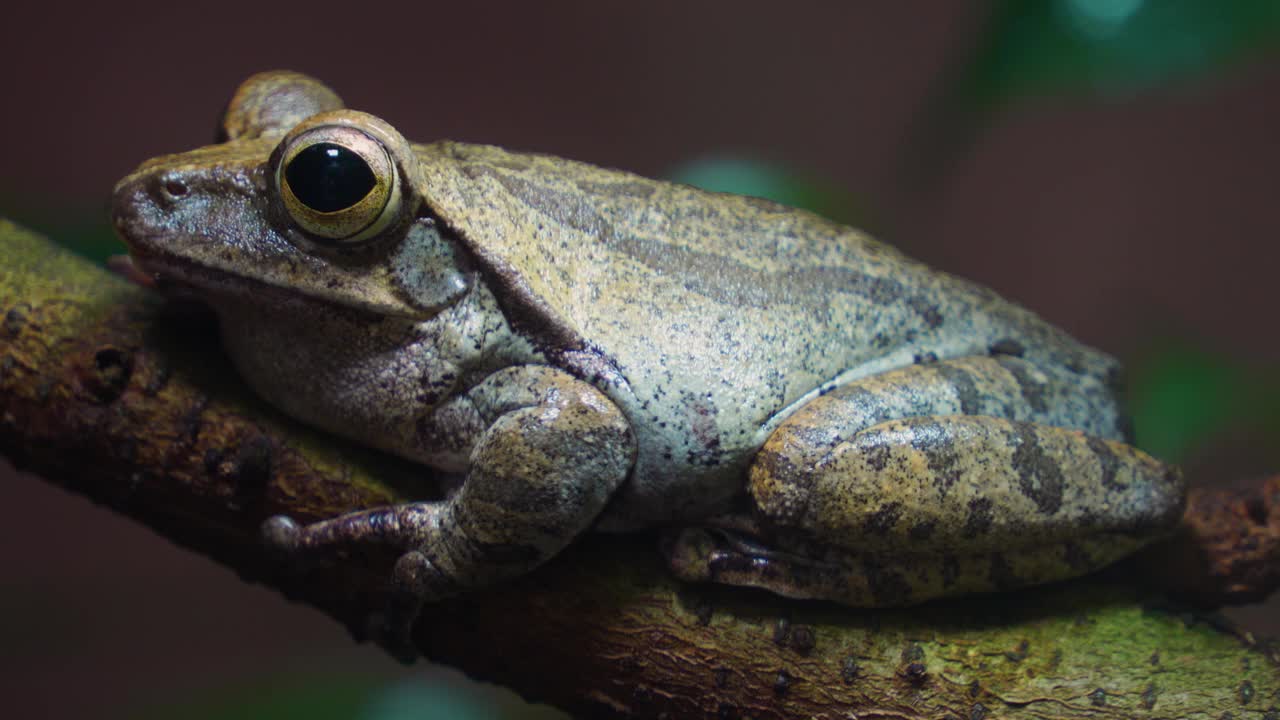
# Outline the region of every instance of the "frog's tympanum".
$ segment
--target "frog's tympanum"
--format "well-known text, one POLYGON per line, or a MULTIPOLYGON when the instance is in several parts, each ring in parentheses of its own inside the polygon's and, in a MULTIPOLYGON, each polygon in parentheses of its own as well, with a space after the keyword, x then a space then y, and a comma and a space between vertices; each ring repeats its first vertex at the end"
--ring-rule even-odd
POLYGON ((394 597, 379 626, 391 634, 405 631, 424 603, 527 573, 585 532, 663 528, 661 547, 675 573, 685 579, 762 587, 785 596, 823 598, 854 606, 897 606, 947 595, 1000 590, 1072 577, 1105 566, 1157 537, 1179 518, 1184 490, 1179 472, 1131 446, 1117 399, 1118 364, 987 289, 927 267, 852 229, 761 199, 708 192, 559 158, 447 141, 412 145, 383 119, 344 108, 334 92, 305 76, 277 71, 250 77, 227 106, 220 144, 148 161, 115 188, 113 218, 138 270, 199 295, 217 313, 226 348, 242 375, 260 395, 297 419, 461 478, 446 500, 372 508, 303 526, 282 515, 266 520, 265 540, 292 562, 340 557, 341 550, 366 542, 395 549, 394 597))

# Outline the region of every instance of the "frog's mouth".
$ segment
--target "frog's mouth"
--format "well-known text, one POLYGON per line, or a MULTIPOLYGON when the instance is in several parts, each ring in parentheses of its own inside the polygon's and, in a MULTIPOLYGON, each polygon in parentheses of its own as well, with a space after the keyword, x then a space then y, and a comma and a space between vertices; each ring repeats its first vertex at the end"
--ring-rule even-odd
POLYGON ((169 296, 198 299, 208 295, 236 295, 250 290, 249 286, 256 285, 252 290, 257 294, 270 294, 281 290, 265 283, 254 283, 246 278, 233 278, 180 257, 151 253, 138 244, 122 236, 130 254, 113 256, 108 261, 109 268, 134 284, 153 289, 169 296))
POLYGON ((384 300, 357 294, 314 292, 299 284, 287 282, 277 283, 237 273, 232 269, 213 266, 176 254, 151 250, 158 242, 162 248, 165 243, 180 244, 188 240, 166 236, 156 240, 142 241, 121 234, 129 250, 129 255, 112 258, 111 268, 136 284, 154 289, 171 298, 198 301, 216 308, 224 303, 239 305, 249 304, 272 309, 313 309, 317 306, 326 306, 337 312, 352 312, 377 318, 393 317, 421 320, 422 312, 393 298, 384 300))
POLYGON ((240 291, 242 283, 247 279, 217 267, 213 267, 178 252, 176 248, 188 248, 212 244, 211 239, 155 231, 142 213, 138 212, 128 203, 121 203, 118 196, 113 208, 113 221, 116 233, 128 250, 128 255, 111 257, 110 264, 112 269, 136 284, 157 289, 167 294, 194 296, 211 293, 218 294, 240 291))
POLYGON ((194 296, 200 290, 217 292, 225 286, 225 282, 213 282, 208 268, 202 272, 200 266, 181 257, 151 250, 156 247, 161 247, 165 241, 157 238, 139 239, 138 235, 130 233, 117 219, 116 228, 118 236, 127 247, 128 255, 113 255, 108 261, 109 268, 132 283, 157 290, 169 295, 194 296))
POLYGON ((132 283, 141 286, 153 289, 163 289, 162 277, 159 273, 149 272, 140 267, 130 255, 113 255, 108 257, 107 262, 108 269, 132 283))

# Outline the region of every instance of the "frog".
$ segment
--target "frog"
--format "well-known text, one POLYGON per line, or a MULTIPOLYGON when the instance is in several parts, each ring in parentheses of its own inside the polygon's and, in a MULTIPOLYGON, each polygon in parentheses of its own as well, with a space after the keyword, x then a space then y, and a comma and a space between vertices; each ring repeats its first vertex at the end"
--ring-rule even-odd
POLYGON ((749 587, 854 607, 907 607, 943 597, 1004 591, 1074 578, 1110 565, 1166 534, 1180 519, 1186 488, 1179 469, 1136 449, 1122 403, 1120 363, 985 287, 934 269, 853 228, 765 199, 714 192, 542 154, 450 141, 414 145, 382 118, 345 107, 334 90, 300 72, 270 71, 246 79, 226 106, 216 144, 147 160, 113 189, 112 218, 138 275, 196 297, 215 311, 224 349, 247 384, 269 403, 306 424, 420 465, 425 476, 455 478, 446 497, 400 502, 302 522, 283 514, 263 518, 263 542, 287 565, 342 561, 349 547, 379 548, 389 555, 387 606, 369 611, 377 640, 401 648, 426 605, 525 576, 588 534, 652 531, 666 564, 681 581, 749 587))

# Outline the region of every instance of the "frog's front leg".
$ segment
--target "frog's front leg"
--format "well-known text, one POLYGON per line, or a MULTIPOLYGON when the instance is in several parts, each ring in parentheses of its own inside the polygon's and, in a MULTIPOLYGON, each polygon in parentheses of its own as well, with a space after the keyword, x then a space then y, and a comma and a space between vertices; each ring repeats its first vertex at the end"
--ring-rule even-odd
POLYGON ((556 369, 540 366, 520 366, 496 372, 470 391, 442 406, 419 426, 424 437, 465 445, 479 431, 471 452, 466 479, 454 495, 444 502, 419 502, 360 511, 301 527, 283 515, 269 519, 264 530, 268 543, 291 557, 329 553, 345 545, 368 543, 390 546, 403 552, 394 569, 395 596, 379 640, 401 654, 408 649, 408 632, 423 603, 524 573, 553 556, 591 524, 628 473, 637 452, 631 427, 618 409, 599 390, 556 369))
POLYGON ((667 547, 674 569, 685 578, 764 587, 789 596, 827 598, 858 606, 904 605, 943 595, 1006 589, 1080 575, 1110 563, 1158 536, 1181 516, 1183 487, 1178 472, 1127 444, 1059 425, 1116 432, 1114 416, 1099 424, 1095 416, 1115 415, 1109 401, 1065 372, 1040 371, 1018 358, 966 358, 901 370, 861 381, 810 401, 776 429, 753 463, 749 489, 756 508, 756 527, 691 528, 681 531, 667 547), (1038 403, 1007 403, 1019 396, 1038 398, 1038 403))

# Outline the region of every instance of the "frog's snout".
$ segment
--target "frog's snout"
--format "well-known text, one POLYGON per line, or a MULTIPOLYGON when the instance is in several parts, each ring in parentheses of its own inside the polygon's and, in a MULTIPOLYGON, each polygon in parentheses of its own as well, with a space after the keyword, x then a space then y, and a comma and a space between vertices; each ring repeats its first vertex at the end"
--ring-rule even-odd
MULTIPOLYGON (((203 235, 201 224, 195 221, 201 213, 200 185, 180 170, 168 169, 149 171, 145 167, 118 182, 114 189, 111 201, 111 218, 116 234, 127 247, 132 264, 138 273, 155 277, 171 275, 175 264, 182 264, 195 259, 196 249, 202 244, 198 236, 203 235)), ((210 205, 206 196, 203 205, 210 205)))
POLYGON ((244 174, 179 167, 149 167, 145 165, 116 184, 111 199, 111 216, 114 228, 136 261, 156 256, 185 256, 196 248, 191 242, 210 235, 210 230, 243 221, 243 202, 245 194, 236 190, 243 185, 244 174))
POLYGON ((129 253, 129 274, 141 277, 152 277, 154 273, 148 266, 148 258, 154 257, 157 231, 152 222, 155 213, 148 209, 154 202, 145 180, 134 175, 119 181, 113 191, 110 204, 110 216, 116 234, 125 244, 129 253))
POLYGON ((110 206, 111 219, 118 236, 122 239, 132 252, 136 248, 137 240, 146 234, 145 229, 143 206, 152 201, 144 179, 134 174, 120 181, 113 190, 110 206))
POLYGON ((135 261, 142 261, 160 251, 159 245, 168 233, 172 207, 191 194, 190 184, 179 177, 164 177, 160 175, 141 175, 135 174, 119 182, 113 192, 111 207, 111 218, 116 232, 126 245, 135 261))
POLYGON ((147 173, 139 171, 118 182, 112 196, 111 210, 113 222, 127 242, 137 236, 147 223, 156 221, 161 215, 169 214, 193 194, 193 181, 180 171, 163 171, 147 173))

